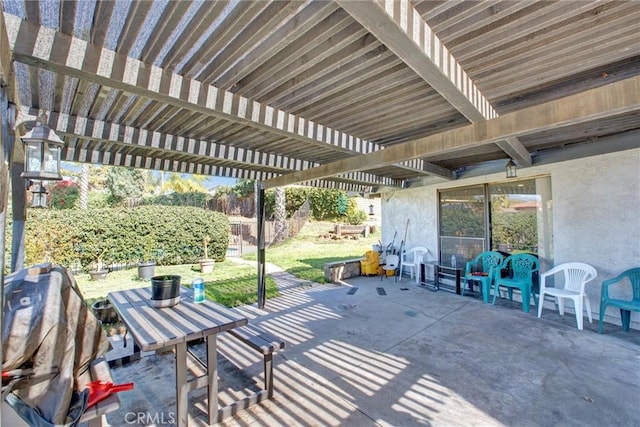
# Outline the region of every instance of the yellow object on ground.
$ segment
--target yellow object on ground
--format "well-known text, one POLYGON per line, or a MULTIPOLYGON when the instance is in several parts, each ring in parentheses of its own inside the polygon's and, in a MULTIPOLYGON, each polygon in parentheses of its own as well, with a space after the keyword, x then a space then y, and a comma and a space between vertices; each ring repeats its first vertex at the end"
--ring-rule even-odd
POLYGON ((368 276, 381 274, 381 269, 379 266, 379 252, 371 250, 365 253, 365 259, 360 261, 361 267, 361 275, 368 276))

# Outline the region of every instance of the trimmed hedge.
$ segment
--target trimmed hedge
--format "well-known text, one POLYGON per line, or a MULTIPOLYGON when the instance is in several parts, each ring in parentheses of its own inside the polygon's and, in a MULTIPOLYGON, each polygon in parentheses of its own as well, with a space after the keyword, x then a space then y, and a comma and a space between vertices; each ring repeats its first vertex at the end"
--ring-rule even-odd
POLYGON ((193 207, 163 206, 142 206, 131 209, 122 208, 75 210, 29 210, 29 217, 26 222, 26 244, 25 263, 29 265, 48 260, 62 265, 71 266, 79 262, 84 269, 92 269, 98 260, 107 265, 115 263, 131 264, 143 260, 154 260, 160 265, 173 265, 199 262, 204 253, 203 240, 208 235, 211 239, 208 248, 209 256, 219 261, 224 261, 229 241, 230 228, 228 218, 220 213, 193 207))

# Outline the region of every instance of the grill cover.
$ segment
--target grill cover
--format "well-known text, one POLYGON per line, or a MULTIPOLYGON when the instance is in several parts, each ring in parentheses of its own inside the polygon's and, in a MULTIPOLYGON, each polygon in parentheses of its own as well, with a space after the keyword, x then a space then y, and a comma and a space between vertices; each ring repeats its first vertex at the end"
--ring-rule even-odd
POLYGON ((68 417, 73 391, 82 391, 85 387, 89 365, 92 361, 106 352, 109 347, 108 340, 99 322, 88 308, 78 289, 74 277, 64 268, 56 265, 42 264, 7 276, 4 285, 4 316, 2 324, 3 371, 18 369, 32 369, 32 374, 24 381, 18 383, 12 392, 31 407, 37 410, 43 418, 54 424, 67 424, 71 421, 68 417), (53 372, 57 374, 43 381, 37 377, 44 377, 53 372))

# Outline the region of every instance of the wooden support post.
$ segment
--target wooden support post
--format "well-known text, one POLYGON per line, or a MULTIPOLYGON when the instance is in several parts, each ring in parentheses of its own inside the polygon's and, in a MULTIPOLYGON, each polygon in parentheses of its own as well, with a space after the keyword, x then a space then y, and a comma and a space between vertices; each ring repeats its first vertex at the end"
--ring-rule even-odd
POLYGON ((22 145, 14 142, 13 153, 10 166, 12 195, 13 235, 12 234, 11 273, 24 268, 25 250, 25 232, 26 210, 26 186, 25 181, 21 176, 24 168, 22 155, 16 155, 16 152, 23 153, 22 145))
POLYGON ((210 425, 221 420, 218 419, 218 383, 217 379, 218 375, 217 348, 217 334, 213 334, 206 337, 207 346, 207 367, 208 411, 208 420, 210 425))
POLYGON ((187 346, 186 342, 182 342, 175 345, 176 381, 177 398, 176 402, 177 424, 180 427, 186 427, 188 423, 188 395, 187 370, 186 358, 187 356, 187 346))
POLYGON ((265 383, 264 387, 267 392, 268 399, 272 399, 274 394, 273 389, 273 354, 269 354, 265 354, 263 358, 264 371, 265 379, 264 381, 265 383))
MULTIPOLYGON (((1 144, 0 151, 0 253, 3 254, 0 258, 0 275, 1 283, 4 283, 5 246, 6 226, 6 216, 8 204, 9 184, 9 173, 7 165, 7 160, 4 153, 10 154, 11 140, 8 117, 8 101, 5 87, 0 87, 0 140, 1 144)), ((3 291, 0 294, 0 307, 3 307, 2 300, 3 291)))
MULTIPOLYGON (((5 158, 5 149, 8 154, 10 143, 8 117, 8 106, 7 89, 1 84, 3 79, 0 79, 0 255, 0 307, 4 307, 4 303, 3 299, 4 293, 5 244, 6 222, 7 204, 8 206, 9 175, 7 165, 5 158)), ((0 331, 4 330, 3 310, 0 314, 0 331)), ((0 346, 0 360, 4 360, 3 355, 2 346, 0 346)), ((2 417, 0 413, 0 424, 2 424, 2 417)))
POLYGON ((258 290, 258 308, 264 308, 266 301, 265 263, 265 232, 264 228, 265 224, 265 191, 261 183, 256 183, 256 190, 257 200, 256 207, 258 239, 257 268, 258 266, 258 290))

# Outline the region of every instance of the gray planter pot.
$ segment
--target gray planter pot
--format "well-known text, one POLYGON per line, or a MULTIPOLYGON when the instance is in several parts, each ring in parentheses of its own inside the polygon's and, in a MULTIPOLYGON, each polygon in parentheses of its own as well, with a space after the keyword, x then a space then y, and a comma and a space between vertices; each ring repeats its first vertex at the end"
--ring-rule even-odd
POLYGON ((108 270, 93 270, 89 272, 92 280, 95 281, 105 280, 107 276, 108 270))
POLYGON ((213 269, 214 269, 215 261, 214 259, 202 259, 199 261, 201 273, 206 274, 212 273, 213 269))
POLYGON ((156 261, 145 261, 138 263, 138 276, 140 279, 147 280, 155 275, 155 271, 156 261))
POLYGON ((181 276, 175 275, 160 275, 151 277, 152 296, 152 300, 163 300, 177 298, 180 294, 180 290, 181 276))
POLYGON ((99 321, 104 324, 110 324, 118 322, 119 318, 115 310, 108 300, 98 300, 92 304, 92 310, 94 314, 99 321))

